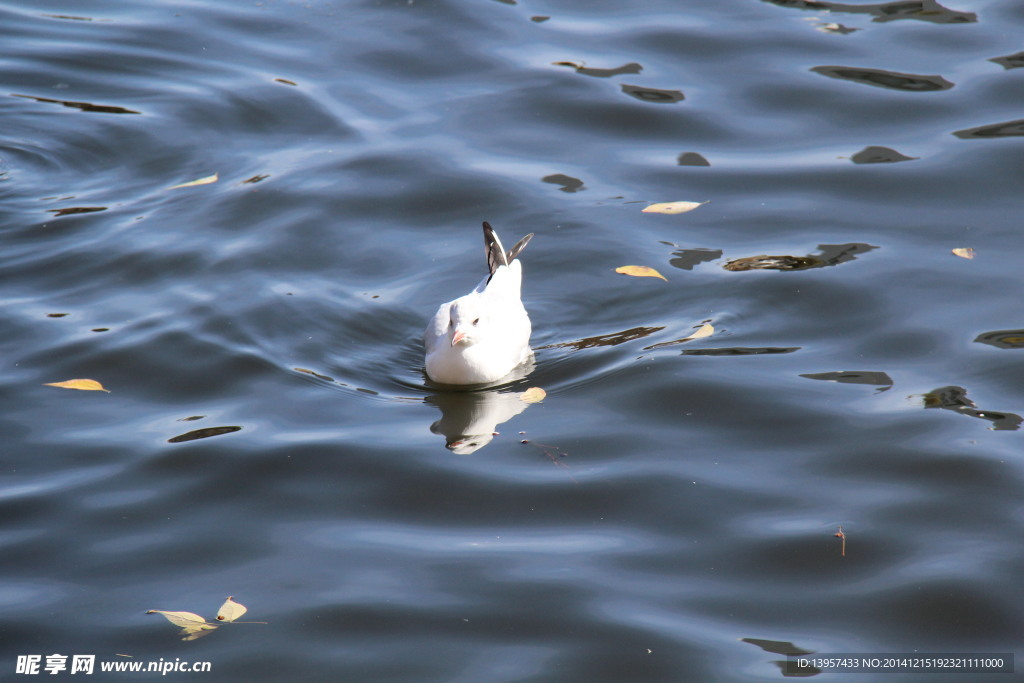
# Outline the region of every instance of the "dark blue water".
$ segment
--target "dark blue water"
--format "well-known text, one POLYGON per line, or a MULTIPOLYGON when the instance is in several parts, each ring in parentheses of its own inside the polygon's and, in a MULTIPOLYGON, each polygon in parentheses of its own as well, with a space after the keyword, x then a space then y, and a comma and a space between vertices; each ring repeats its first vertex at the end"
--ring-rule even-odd
MULTIPOLYGON (((211 673, 169 672, 167 680, 524 681, 719 681, 780 679, 786 652, 1015 652, 1022 634, 1024 325, 1021 303, 1024 8, 1013 0, 849 4, 784 0, 655 1, 140 2, 2 2, 0 189, 3 292, 0 488, 0 672, 14 677, 18 655, 93 654, 98 661, 208 661, 211 673), (522 257, 538 362, 529 376, 487 393, 440 393, 424 383, 420 334, 438 304, 468 291, 484 272, 479 221, 490 220, 508 241, 537 233, 522 257), (213 615, 229 594, 250 609, 241 621, 187 642, 154 609, 213 615), (642 214, 649 202, 710 201, 683 215, 642 214), (110 393, 42 386, 80 377, 99 381, 110 393), (616 274, 622 265, 653 266, 666 280, 616 274), (548 392, 540 404, 519 400, 529 386, 548 392), (681 342, 705 321, 712 336, 681 342)), ((160 674, 101 674, 93 678, 156 680, 160 674)))

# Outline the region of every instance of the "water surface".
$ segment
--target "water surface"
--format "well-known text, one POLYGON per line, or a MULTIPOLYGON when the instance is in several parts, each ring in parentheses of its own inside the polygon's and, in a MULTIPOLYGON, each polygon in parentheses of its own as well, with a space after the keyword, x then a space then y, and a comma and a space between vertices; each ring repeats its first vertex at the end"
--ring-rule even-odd
POLYGON ((933 3, 443 1, 146 3, 121 2, 2 2, 4 135, 0 136, 4 290, 3 454, 0 458, 0 668, 13 673, 18 654, 95 654, 98 660, 206 660, 221 680, 524 681, 777 680, 786 652, 1014 652, 1021 632, 1021 435, 1024 329, 1020 308, 1021 89, 1024 11, 1011 0, 933 3), (469 290, 484 272, 479 221, 488 219, 507 240, 537 233, 522 256, 538 361, 529 375, 486 393, 440 393, 424 382, 420 333, 437 305, 469 290), (245 621, 187 642, 151 608, 213 615, 228 594, 249 608, 245 621), (650 202, 708 201, 678 216, 641 213, 650 202), (75 378, 98 380, 110 393, 43 386, 75 378), (616 274, 624 264, 653 266, 665 279, 616 274), (536 385, 548 395, 527 405, 518 395, 536 385), (715 334, 684 342, 704 322, 715 334))

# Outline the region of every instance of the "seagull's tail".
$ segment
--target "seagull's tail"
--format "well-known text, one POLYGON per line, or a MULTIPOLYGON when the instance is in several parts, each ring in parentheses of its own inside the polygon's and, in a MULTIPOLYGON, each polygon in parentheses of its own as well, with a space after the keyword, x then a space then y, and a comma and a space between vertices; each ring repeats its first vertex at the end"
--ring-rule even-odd
POLYGON ((532 237, 533 233, 528 234, 516 243, 511 249, 506 252, 496 232, 487 221, 483 221, 483 227, 485 246, 489 271, 492 276, 500 266, 508 266, 526 246, 532 237))

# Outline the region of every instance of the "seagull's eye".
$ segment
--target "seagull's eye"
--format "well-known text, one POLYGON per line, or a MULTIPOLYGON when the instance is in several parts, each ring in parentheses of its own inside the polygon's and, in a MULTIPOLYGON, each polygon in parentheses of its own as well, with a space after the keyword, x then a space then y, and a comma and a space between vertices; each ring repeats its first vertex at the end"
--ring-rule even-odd
POLYGON ((477 318, 473 320, 473 325, 477 325, 480 321, 480 318, 477 318))

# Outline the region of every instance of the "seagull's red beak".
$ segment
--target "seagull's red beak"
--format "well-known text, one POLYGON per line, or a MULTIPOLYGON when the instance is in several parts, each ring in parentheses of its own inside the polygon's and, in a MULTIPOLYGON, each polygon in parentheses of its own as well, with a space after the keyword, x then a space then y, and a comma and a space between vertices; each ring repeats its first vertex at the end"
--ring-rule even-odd
POLYGON ((466 335, 464 331, 460 329, 456 329, 454 333, 451 341, 451 345, 454 346, 464 339, 466 335))

